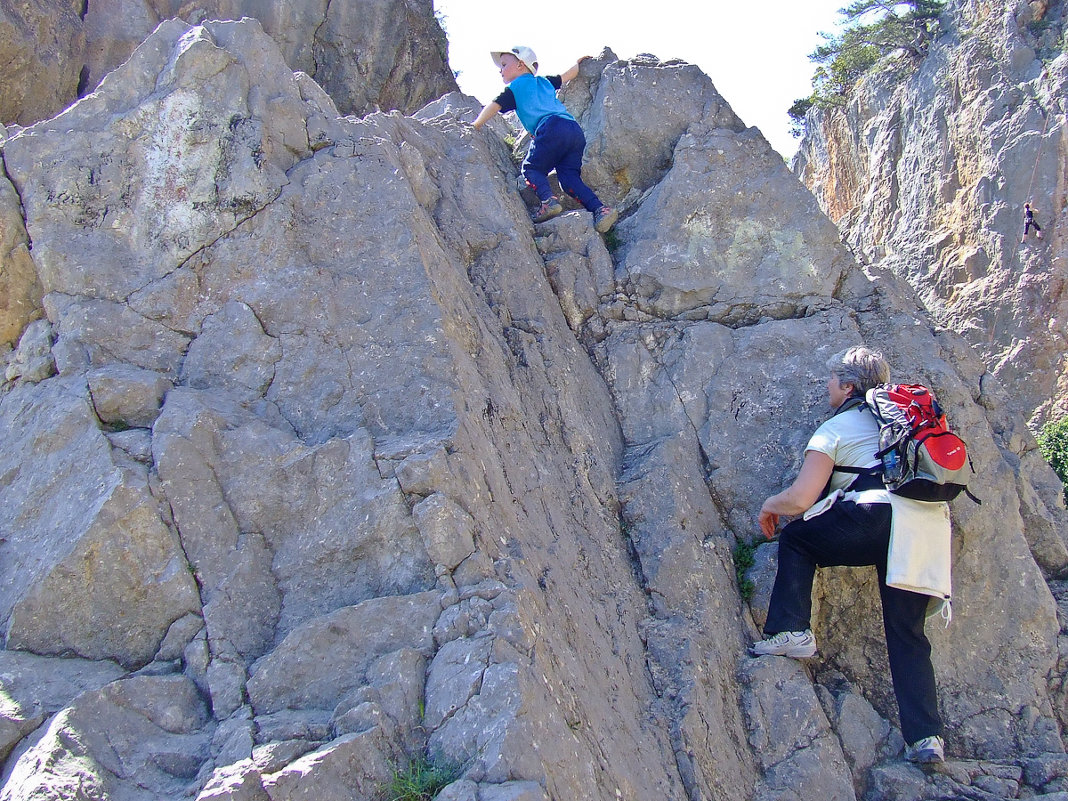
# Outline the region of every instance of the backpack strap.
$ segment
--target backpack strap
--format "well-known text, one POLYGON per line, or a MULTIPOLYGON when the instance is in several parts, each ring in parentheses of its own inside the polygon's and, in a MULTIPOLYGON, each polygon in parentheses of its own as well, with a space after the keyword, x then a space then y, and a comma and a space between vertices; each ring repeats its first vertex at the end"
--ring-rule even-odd
POLYGON ((840 406, 836 408, 831 417, 837 416, 838 414, 843 413, 853 408, 864 407, 867 405, 865 399, 860 396, 852 395, 845 400, 840 406))
POLYGON ((853 466, 841 465, 843 466, 835 465, 832 471, 854 474, 863 476, 880 475, 884 472, 882 465, 878 465, 865 468, 853 466))
MULTIPOLYGON (((870 412, 870 407, 863 396, 851 395, 830 415, 833 417, 852 409, 863 410, 867 408, 870 412)), ((831 472, 839 472, 855 474, 859 476, 875 476, 882 474, 882 465, 870 468, 862 468, 850 466, 843 466, 835 465, 831 472)), ((820 497, 824 497, 830 492, 831 480, 830 477, 820 497)), ((876 485, 858 487, 861 489, 882 488, 881 479, 876 485)), ((856 479, 848 485, 848 489, 854 489, 862 479, 856 479)))

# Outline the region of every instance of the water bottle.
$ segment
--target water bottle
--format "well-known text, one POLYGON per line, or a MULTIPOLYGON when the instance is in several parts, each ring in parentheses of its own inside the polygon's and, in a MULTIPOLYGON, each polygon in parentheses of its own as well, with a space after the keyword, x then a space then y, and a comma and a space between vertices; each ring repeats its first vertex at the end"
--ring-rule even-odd
POLYGON ((888 482, 896 481, 899 477, 899 461, 896 449, 892 448, 883 455, 884 479, 888 482))

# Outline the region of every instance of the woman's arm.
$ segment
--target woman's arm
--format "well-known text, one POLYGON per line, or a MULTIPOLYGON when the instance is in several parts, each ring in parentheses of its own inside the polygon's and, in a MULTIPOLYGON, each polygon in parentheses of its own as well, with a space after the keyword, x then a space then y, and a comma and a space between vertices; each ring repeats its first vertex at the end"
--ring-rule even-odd
POLYGON ((831 476, 835 462, 826 454, 816 451, 806 451, 804 462, 797 477, 790 487, 766 499, 760 511, 758 519, 762 532, 768 540, 774 535, 780 515, 796 515, 805 511, 819 499, 831 476))
POLYGON ((486 105, 472 124, 475 129, 480 129, 501 110, 501 106, 493 100, 486 105))

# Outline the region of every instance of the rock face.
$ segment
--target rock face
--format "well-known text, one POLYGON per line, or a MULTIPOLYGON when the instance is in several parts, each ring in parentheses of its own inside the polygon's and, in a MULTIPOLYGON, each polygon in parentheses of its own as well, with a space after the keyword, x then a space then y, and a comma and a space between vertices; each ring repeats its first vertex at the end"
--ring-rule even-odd
POLYGON ((279 45, 289 67, 309 74, 330 94, 343 114, 363 114, 380 109, 413 112, 429 101, 458 88, 448 66, 445 36, 434 15, 431 0, 350 0, 346 2, 245 2, 241 0, 215 0, 205 3, 138 0, 92 0, 74 4, 53 0, 18 4, 4 0, 0 5, 0 63, 5 64, 5 79, 0 90, 0 123, 26 125, 55 115, 87 91, 92 91, 107 73, 125 61, 135 49, 163 20, 178 18, 194 23, 212 19, 256 18, 279 45))
MULTIPOLYGON (((372 799, 413 759, 457 768, 440 798, 462 801, 545 801, 558 798, 803 799, 1002 797, 1067 790, 1068 762, 1059 730, 1068 720, 1058 578, 1068 567, 1061 488, 999 384, 958 336, 932 327, 904 281, 857 265, 809 194, 755 130, 746 130, 705 75, 677 61, 595 59, 565 97, 588 130, 595 188, 628 211, 606 246, 584 211, 533 228, 515 185, 516 169, 502 137, 470 128, 475 101, 451 94, 411 118, 395 113, 342 118, 325 91, 288 65, 257 21, 164 24, 94 92, 56 118, 10 133, 1 148, 19 225, 4 227, 0 253, 23 247, 34 269, 19 286, 43 299, 10 354, 0 394, 0 616, 4 800, 51 798, 372 799), (822 577, 814 623, 824 657, 809 663, 746 657, 766 586, 747 603, 739 592, 733 553, 753 536, 760 502, 791 479, 810 431, 824 415, 824 363, 833 352, 862 340, 882 346, 898 372, 933 385, 974 450, 979 506, 956 505, 956 614, 951 628, 931 628, 953 763, 933 775, 903 765, 871 573, 838 569, 822 577), (695 99, 681 116, 665 116, 681 92, 695 99)), ((759 564, 774 560, 772 544, 759 547, 759 564)))
POLYGON ((991 3, 951 0, 942 19, 945 30, 922 63, 910 64, 893 57, 854 90, 845 109, 811 113, 794 169, 865 261, 882 264, 912 283, 935 321, 960 333, 981 355, 989 370, 1014 389, 1014 406, 1037 426, 1068 411, 1068 344, 1066 340, 1068 257, 1064 230, 1068 165, 1068 54, 1064 54, 1065 11, 1062 3, 1007 1, 991 3), (1022 245, 1024 202, 1030 202, 1044 234, 1040 241, 1033 231, 1022 245))
POLYGON ((61 0, 32 0, 26 3, 3 0, 0 4, 0 63, 4 64, 4 77, 0 94, 0 123, 25 125, 54 115, 76 99, 86 66, 87 45, 83 19, 80 13, 83 4, 61 0))

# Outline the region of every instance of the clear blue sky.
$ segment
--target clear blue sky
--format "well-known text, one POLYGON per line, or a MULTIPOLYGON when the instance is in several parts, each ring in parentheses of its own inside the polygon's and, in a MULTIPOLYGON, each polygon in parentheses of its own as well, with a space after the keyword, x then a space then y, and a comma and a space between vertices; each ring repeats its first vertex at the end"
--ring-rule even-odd
POLYGON ((809 95, 814 65, 806 58, 821 42, 820 31, 833 31, 838 20, 837 10, 847 4, 847 0, 766 0, 757 4, 742 0, 645 0, 545 0, 523 3, 500 0, 434 0, 434 8, 443 21, 449 40, 450 63, 462 90, 486 103, 502 88, 500 77, 487 53, 521 44, 536 50, 542 72, 554 75, 570 67, 580 55, 597 55, 607 45, 622 59, 648 52, 662 59, 681 58, 700 66, 745 124, 758 126, 772 145, 787 159, 794 154, 798 141, 790 136, 787 112, 794 100, 809 95))

